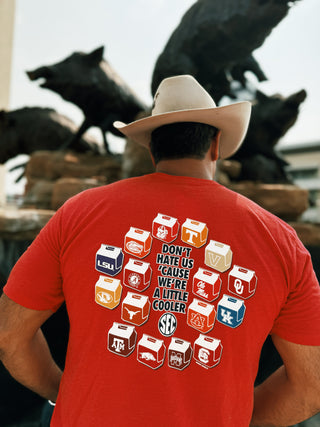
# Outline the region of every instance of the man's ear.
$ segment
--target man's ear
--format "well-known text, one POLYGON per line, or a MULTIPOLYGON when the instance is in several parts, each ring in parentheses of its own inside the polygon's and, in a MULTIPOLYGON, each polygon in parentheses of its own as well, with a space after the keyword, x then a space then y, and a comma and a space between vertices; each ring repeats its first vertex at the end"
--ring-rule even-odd
POLYGON ((213 161, 217 161, 219 157, 220 139, 221 134, 221 130, 218 130, 217 134, 216 135, 212 140, 211 149, 211 157, 213 161))

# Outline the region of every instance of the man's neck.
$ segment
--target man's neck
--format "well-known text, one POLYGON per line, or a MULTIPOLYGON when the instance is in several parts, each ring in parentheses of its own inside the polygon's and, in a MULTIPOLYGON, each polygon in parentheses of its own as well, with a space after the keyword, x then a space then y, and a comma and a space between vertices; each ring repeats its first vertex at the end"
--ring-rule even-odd
POLYGON ((156 172, 166 173, 167 174, 181 176, 185 176, 204 179, 213 180, 215 172, 215 162, 209 162, 204 159, 203 160, 197 159, 187 158, 182 159, 161 160, 156 166, 156 172))

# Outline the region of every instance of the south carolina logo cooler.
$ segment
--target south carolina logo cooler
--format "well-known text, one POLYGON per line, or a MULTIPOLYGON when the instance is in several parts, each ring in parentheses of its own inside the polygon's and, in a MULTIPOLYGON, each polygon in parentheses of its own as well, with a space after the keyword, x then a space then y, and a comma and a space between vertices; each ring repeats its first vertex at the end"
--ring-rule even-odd
POLYGON ((202 366, 206 368, 211 368, 219 364, 221 358, 222 352, 223 346, 222 348, 221 340, 215 338, 200 334, 198 338, 194 343, 194 358, 197 363, 202 366))

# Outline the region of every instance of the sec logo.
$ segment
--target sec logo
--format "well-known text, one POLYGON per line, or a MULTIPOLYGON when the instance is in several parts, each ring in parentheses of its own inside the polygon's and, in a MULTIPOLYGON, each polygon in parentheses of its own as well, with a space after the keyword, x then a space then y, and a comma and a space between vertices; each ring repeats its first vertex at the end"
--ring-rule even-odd
POLYGON ((158 325, 159 330, 161 334, 168 337, 169 336, 173 335, 177 327, 177 320, 175 316, 171 313, 165 313, 160 317, 158 325))

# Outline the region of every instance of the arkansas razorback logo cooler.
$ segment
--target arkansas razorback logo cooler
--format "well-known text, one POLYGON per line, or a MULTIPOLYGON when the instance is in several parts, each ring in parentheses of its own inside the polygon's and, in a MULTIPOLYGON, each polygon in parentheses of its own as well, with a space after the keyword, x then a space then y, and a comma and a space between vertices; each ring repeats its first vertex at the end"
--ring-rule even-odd
POLYGON ((163 341, 150 336, 144 333, 143 336, 138 343, 137 350, 137 360, 153 369, 156 369, 163 365, 165 356, 166 349, 163 341))

